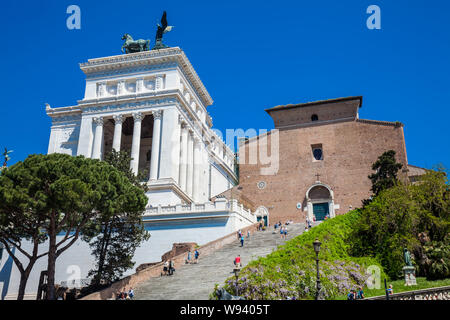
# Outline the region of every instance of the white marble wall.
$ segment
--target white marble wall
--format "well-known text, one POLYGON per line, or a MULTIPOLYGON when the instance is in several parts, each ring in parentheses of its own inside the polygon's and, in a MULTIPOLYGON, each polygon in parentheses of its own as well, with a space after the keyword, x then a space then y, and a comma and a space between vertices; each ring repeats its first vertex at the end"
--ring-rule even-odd
MULTIPOLYGON (((202 245, 231 233, 250 224, 248 220, 236 213, 230 212, 228 218, 209 218, 201 220, 183 220, 176 222, 149 223, 145 226, 151 235, 150 239, 141 245, 136 251, 133 259, 136 263, 133 269, 128 270, 124 276, 134 273, 139 264, 161 261, 161 256, 172 249, 172 243, 193 242, 202 245)), ((55 278, 57 283, 74 279, 86 279, 88 273, 95 265, 89 245, 85 242, 78 240, 57 259, 55 278), (80 273, 76 274, 78 269, 80 273)), ((0 262, 0 299, 16 299, 20 278, 20 273, 5 251, 0 262)), ((47 269, 47 259, 41 258, 35 265, 31 273, 26 290, 27 298, 35 299, 41 271, 47 269)), ((49 243, 45 243, 40 246, 40 252, 45 251, 49 243)), ((30 251, 31 243, 25 243, 24 249, 30 251)), ((25 256, 19 255, 21 260, 25 261, 25 256)))

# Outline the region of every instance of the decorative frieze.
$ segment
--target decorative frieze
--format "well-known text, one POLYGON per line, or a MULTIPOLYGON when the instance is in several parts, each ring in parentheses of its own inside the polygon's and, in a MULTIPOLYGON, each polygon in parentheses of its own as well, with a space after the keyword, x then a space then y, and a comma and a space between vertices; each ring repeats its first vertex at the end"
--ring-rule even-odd
POLYGON ((86 114, 99 113, 115 111, 133 110, 134 109, 147 108, 157 106, 173 104, 177 102, 177 98, 167 98, 165 99, 158 99, 148 100, 140 102, 130 103, 116 104, 112 105, 110 104, 106 105, 98 106, 87 107, 83 108, 83 113, 86 114))

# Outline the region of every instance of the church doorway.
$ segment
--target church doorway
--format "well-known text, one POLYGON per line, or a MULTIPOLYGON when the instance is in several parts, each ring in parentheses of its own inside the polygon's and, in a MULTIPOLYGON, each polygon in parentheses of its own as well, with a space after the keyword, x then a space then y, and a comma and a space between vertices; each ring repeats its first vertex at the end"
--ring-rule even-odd
POLYGON ((258 222, 261 221, 263 221, 265 227, 266 226, 267 228, 269 221, 269 213, 267 208, 263 206, 259 206, 261 207, 258 207, 255 213, 258 222))
POLYGON ((334 209, 334 197, 333 192, 330 187, 321 183, 317 183, 308 189, 306 196, 307 200, 307 205, 308 215, 309 219, 314 219, 317 221, 322 221, 326 218, 332 218, 335 216, 334 209))
POLYGON ((313 206, 313 213, 316 221, 320 221, 325 220, 325 218, 328 214, 329 216, 329 203, 327 202, 325 203, 314 203, 313 206))

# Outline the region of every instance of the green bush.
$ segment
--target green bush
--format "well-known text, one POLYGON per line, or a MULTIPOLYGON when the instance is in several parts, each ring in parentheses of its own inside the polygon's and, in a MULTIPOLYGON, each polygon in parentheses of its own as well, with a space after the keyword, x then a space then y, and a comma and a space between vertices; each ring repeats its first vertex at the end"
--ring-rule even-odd
POLYGON ((389 276, 393 279, 402 277, 402 269, 404 265, 403 248, 407 248, 412 253, 413 261, 416 267, 417 275, 425 276, 429 279, 443 279, 449 276, 449 243, 448 239, 450 227, 450 193, 446 175, 438 170, 428 172, 423 176, 418 184, 406 185, 399 183, 393 187, 383 191, 361 210, 360 216, 351 237, 355 241, 352 241, 351 254, 358 256, 371 256, 376 258, 383 266, 389 276))

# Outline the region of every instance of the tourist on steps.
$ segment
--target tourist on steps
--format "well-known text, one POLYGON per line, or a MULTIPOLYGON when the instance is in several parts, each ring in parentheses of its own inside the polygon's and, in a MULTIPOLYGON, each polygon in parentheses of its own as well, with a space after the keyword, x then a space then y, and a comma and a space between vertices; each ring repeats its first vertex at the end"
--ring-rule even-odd
POLYGON ((199 253, 200 252, 196 249, 194 253, 195 263, 198 263, 199 253))
POLYGON ((169 275, 173 275, 173 272, 175 271, 174 264, 174 263, 171 259, 169 262, 169 275))
POLYGON ((362 287, 359 287, 359 289, 357 293, 357 299, 363 299, 365 298, 364 294, 363 289, 362 287))
POLYGON ((241 266, 241 259, 239 254, 235 259, 234 262, 234 266, 235 264, 236 268, 240 268, 241 266))
POLYGON ((163 271, 162 275, 168 275, 169 265, 168 261, 165 261, 163 267, 163 271))
POLYGON ((187 254, 186 264, 191 264, 192 260, 191 262, 191 251, 189 250, 187 254))
POLYGON ((241 245, 242 248, 244 245, 244 236, 242 235, 240 239, 241 245))

